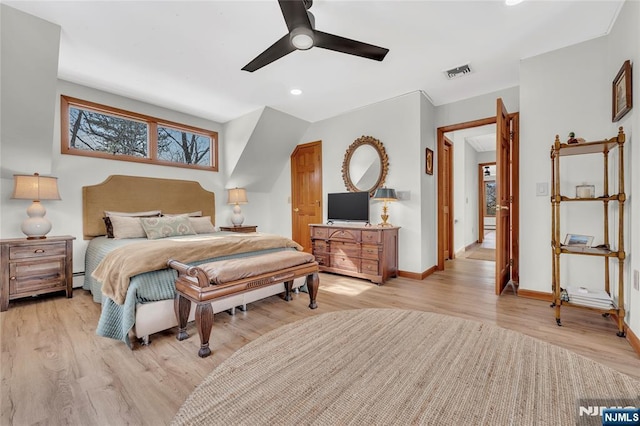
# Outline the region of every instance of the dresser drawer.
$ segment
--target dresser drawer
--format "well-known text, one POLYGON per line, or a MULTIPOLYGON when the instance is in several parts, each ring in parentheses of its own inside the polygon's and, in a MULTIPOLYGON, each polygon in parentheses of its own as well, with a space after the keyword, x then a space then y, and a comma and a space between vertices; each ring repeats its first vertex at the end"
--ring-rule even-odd
POLYGON ((379 275, 378 268, 378 261, 362 259, 361 264, 361 272, 364 273, 375 275, 379 275))
POLYGON ((333 255, 333 253, 330 257, 331 264, 329 265, 333 268, 336 268, 349 271, 358 272, 360 271, 360 259, 341 255, 333 255))
POLYGON ((329 255, 319 254, 314 253, 315 259, 318 264, 322 266, 328 266, 329 264, 329 255))
POLYGON ((28 246, 11 246, 9 249, 9 256, 10 260, 14 260, 52 256, 65 256, 66 252, 66 245, 63 241, 58 243, 40 244, 28 246))
POLYGON ((330 246, 330 251, 332 255, 343 255, 356 257, 360 257, 360 247, 358 244, 354 243, 345 242, 331 241, 330 246))
POLYGON ((365 230, 363 231, 362 232, 362 242, 365 243, 379 243, 381 242, 382 232, 377 231, 365 230))
POLYGON ((328 228, 324 227, 318 227, 312 226, 311 229, 311 238, 318 238, 327 239, 328 237, 329 231, 328 233, 328 228))
POLYGON ((367 245, 363 244, 361 248, 361 254, 362 258, 378 260, 379 259, 380 247, 377 245, 367 245))
POLYGON ((61 258, 48 261, 29 262, 29 261, 9 263, 9 294, 14 295, 24 293, 35 293, 40 290, 51 289, 55 287, 59 287, 64 290, 66 286, 65 265, 65 258, 61 258))
POLYGON ((336 229, 331 232, 328 239, 342 241, 359 242, 361 237, 361 231, 352 229, 336 229))
POLYGON ((311 243, 313 244, 313 249, 314 253, 317 252, 321 252, 323 253, 327 251, 327 245, 326 241, 322 240, 315 240, 311 243))

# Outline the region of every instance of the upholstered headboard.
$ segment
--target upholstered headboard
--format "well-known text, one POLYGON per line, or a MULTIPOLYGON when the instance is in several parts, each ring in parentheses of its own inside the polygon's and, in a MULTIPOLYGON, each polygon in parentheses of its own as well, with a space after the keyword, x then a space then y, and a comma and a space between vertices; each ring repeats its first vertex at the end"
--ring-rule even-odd
POLYGON ((163 214, 171 214, 201 211, 203 216, 211 216, 212 223, 215 224, 215 194, 202 188, 198 182, 181 180, 117 175, 112 175, 100 184, 83 187, 83 230, 84 240, 107 234, 103 219, 104 211, 136 212, 140 211, 161 210, 163 214))

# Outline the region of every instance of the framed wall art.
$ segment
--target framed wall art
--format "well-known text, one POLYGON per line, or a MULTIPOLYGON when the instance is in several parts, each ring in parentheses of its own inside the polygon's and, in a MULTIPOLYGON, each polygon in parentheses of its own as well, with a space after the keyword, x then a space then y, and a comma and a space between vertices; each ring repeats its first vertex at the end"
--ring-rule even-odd
POLYGON ((430 148, 426 148, 426 156, 425 154, 426 165, 425 170, 427 175, 433 175, 433 152, 430 148))
POLYGON ((612 88, 612 121, 617 122, 632 109, 632 80, 631 78, 632 70, 630 60, 626 60, 613 81, 612 88))
POLYGON ((594 238, 593 236, 573 234, 567 234, 564 241, 564 245, 568 246, 581 247, 590 247, 592 243, 594 238))

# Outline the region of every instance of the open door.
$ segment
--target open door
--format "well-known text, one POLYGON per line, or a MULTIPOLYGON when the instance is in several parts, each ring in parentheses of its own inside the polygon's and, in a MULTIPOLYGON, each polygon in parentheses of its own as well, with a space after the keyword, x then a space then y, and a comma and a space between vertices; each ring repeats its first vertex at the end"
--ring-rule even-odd
POLYGON ((511 279, 511 230, 512 185, 511 178, 512 174, 511 167, 511 144, 512 138, 511 119, 500 97, 497 101, 496 132, 496 176, 498 184, 496 194, 497 203, 496 208, 496 273, 495 292, 500 295, 511 279))
POLYGON ((297 146, 290 158, 291 162, 291 182, 292 232, 292 239, 303 246, 303 251, 311 253, 310 224, 322 223, 322 147, 321 140, 297 146))

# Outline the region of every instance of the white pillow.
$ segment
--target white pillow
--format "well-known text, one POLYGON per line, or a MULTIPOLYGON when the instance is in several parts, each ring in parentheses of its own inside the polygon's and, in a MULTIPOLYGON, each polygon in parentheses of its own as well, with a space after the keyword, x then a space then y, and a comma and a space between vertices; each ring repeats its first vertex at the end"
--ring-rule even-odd
POLYGON ((104 211, 104 215, 108 217, 114 216, 133 217, 146 217, 161 216, 161 210, 151 210, 153 211, 135 212, 126 212, 108 211, 104 211))
POLYGON ((218 229, 212 224, 210 216, 206 216, 202 217, 189 217, 189 220, 194 229, 197 234, 210 233, 218 232, 218 229))
POLYGON ((140 238, 146 238, 147 236, 142 226, 140 217, 116 216, 110 216, 109 218, 112 226, 113 234, 113 238, 117 239, 140 238))
POLYGON ((189 217, 201 217, 202 215, 202 211, 195 211, 193 212, 186 213, 172 214, 163 214, 162 216, 172 217, 176 216, 180 216, 185 215, 189 217))

